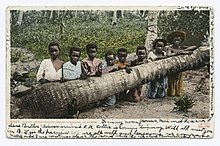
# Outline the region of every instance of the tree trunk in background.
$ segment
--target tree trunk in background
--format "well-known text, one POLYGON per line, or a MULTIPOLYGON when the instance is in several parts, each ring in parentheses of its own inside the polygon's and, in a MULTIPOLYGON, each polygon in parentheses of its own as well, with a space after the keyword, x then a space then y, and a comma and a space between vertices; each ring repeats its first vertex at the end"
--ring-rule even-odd
MULTIPOLYGON (((85 80, 76 80, 70 81, 63 83, 58 82, 45 84, 31 91, 25 95, 19 98, 19 102, 18 107, 20 107, 19 112, 21 118, 57 118, 66 117, 68 113, 68 105, 80 107, 87 105, 94 102, 98 101, 127 89, 133 88, 137 86, 152 80, 161 76, 169 75, 169 74, 188 70, 200 68, 206 65, 205 62, 209 61, 210 55, 210 47, 203 47, 195 50, 193 54, 189 55, 183 55, 172 57, 165 59, 137 66, 132 68, 131 74, 128 74, 123 70, 118 71, 104 75, 101 77, 92 77, 85 80)), ((12 115, 12 117, 18 117, 18 115, 12 115)))
POLYGON ((146 47, 148 51, 152 49, 152 43, 157 37, 157 17, 159 12, 157 11, 148 11, 148 18, 147 33, 147 37, 145 41, 145 47, 146 47))
POLYGON ((113 11, 112 24, 113 26, 117 24, 117 10, 113 11))
POLYGON ((20 10, 19 13, 19 14, 16 24, 20 26, 22 23, 22 22, 24 11, 20 10))
POLYGON ((124 18, 124 10, 121 10, 121 16, 123 20, 124 18))
POLYGON ((143 10, 142 16, 140 17, 144 17, 146 12, 146 10, 143 10))
POLYGON ((51 20, 53 17, 53 10, 50 11, 49 19, 51 20))
POLYGON ((57 10, 57 18, 61 17, 60 16, 60 10, 57 10))
POLYGON ((77 17, 78 11, 76 10, 74 14, 74 17, 77 17))

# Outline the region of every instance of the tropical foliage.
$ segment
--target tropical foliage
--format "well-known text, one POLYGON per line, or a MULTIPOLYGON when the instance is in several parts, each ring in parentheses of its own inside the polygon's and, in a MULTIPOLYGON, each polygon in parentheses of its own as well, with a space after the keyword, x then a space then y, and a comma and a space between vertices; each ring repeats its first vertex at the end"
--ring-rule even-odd
POLYGON ((186 40, 184 43, 187 45, 196 45, 198 46, 202 44, 200 43, 206 43, 207 40, 209 36, 210 30, 209 31, 210 26, 209 21, 210 23, 210 11, 201 11, 191 10, 189 11, 161 11, 158 20, 158 32, 162 37, 166 38, 167 35, 171 32, 176 30, 180 30, 185 31, 187 35, 186 40))
POLYGON ((190 96, 186 94, 180 97, 176 97, 174 104, 177 106, 173 107, 175 108, 173 109, 177 111, 188 112, 189 109, 193 107, 194 104, 195 106, 194 102, 195 102, 193 98, 190 96))
MULTIPOLYGON (((133 11, 129 10, 123 11, 117 11, 117 22, 112 23, 113 21, 113 11, 94 11, 86 10, 88 11, 58 10, 39 10, 41 11, 31 10, 25 11, 11 10, 11 30, 10 28, 11 35, 11 46, 16 47, 27 48, 33 52, 38 60, 41 60, 47 57, 49 57, 47 51, 47 46, 51 41, 55 41, 59 42, 61 50, 61 59, 68 61, 68 51, 71 46, 77 46, 83 48, 85 48, 86 44, 92 42, 97 43, 99 48, 98 53, 98 57, 103 57, 105 50, 112 49, 116 50, 121 47, 127 48, 129 52, 134 52, 137 46, 144 45, 146 37, 147 28, 148 11, 133 11)), ((206 38, 209 33, 209 11, 160 11, 158 18, 158 37, 166 38, 167 34, 175 30, 180 29, 186 32, 188 37, 186 43, 190 44, 199 45, 206 38)), ((84 50, 82 57, 83 59, 86 55, 84 50)), ((17 58, 11 60, 17 60, 17 58)))

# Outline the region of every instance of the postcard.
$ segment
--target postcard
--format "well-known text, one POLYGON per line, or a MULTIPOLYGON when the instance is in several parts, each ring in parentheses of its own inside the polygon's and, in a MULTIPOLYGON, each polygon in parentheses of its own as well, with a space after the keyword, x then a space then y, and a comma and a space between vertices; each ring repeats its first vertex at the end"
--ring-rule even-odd
POLYGON ((8 138, 25 139, 41 138, 90 139, 135 139, 194 138, 213 138, 215 129, 214 122, 215 116, 214 105, 214 9, 209 6, 89 6, 9 6, 6 11, 7 15, 6 25, 7 77, 7 92, 6 103, 7 111, 6 134, 8 138))

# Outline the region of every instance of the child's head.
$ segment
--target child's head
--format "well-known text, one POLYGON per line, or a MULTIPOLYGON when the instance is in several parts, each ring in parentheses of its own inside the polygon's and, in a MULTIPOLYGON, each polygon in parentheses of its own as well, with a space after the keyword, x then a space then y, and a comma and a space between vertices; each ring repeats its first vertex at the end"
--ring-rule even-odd
POLYGON ((119 61, 122 63, 124 63, 126 61, 127 55, 127 49, 123 48, 118 49, 118 53, 117 51, 118 55, 117 53, 119 61))
POLYGON ((115 57, 116 59, 114 52, 110 50, 106 52, 105 55, 105 59, 107 63, 107 66, 113 66, 114 65, 115 57))
POLYGON ((73 48, 70 48, 69 55, 70 58, 72 63, 75 64, 79 61, 80 56, 81 52, 80 48, 75 47, 71 47, 73 48))
POLYGON ((98 48, 96 44, 88 44, 86 47, 87 52, 88 56, 90 59, 94 59, 96 56, 97 50, 98 48))
POLYGON ((136 50, 136 54, 138 57, 138 59, 142 61, 146 56, 146 47, 144 46, 138 46, 136 50))
POLYGON ((48 50, 51 57, 51 59, 55 60, 58 56, 59 55, 60 47, 59 49, 59 44, 54 42, 51 42, 48 46, 48 50))
POLYGON ((167 41, 171 44, 176 45, 174 46, 179 46, 186 38, 186 33, 183 31, 178 31, 180 30, 176 31, 172 33, 167 36, 167 41))
POLYGON ((167 41, 164 39, 155 39, 153 43, 153 49, 155 49, 156 53, 162 53, 162 51, 163 51, 165 46, 167 45, 167 41))

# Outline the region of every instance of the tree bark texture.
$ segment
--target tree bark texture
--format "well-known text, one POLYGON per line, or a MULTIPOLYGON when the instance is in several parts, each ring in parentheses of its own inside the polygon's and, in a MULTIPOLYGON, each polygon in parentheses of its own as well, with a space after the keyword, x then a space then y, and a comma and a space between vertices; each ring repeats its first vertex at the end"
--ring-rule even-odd
MULTIPOLYGON (((196 50, 190 55, 181 55, 168 58, 145 64, 133 67, 131 74, 127 74, 125 70, 121 70, 98 77, 92 77, 85 80, 75 80, 62 83, 57 82, 45 84, 35 89, 19 98, 19 111, 18 115, 23 118, 59 118, 66 117, 68 113, 68 105, 72 105, 74 106, 81 107, 94 102, 104 99, 104 98, 115 94, 125 90, 130 89, 159 77, 169 75, 173 73, 180 72, 188 70, 200 68, 206 65, 207 61, 209 61, 210 55, 210 47, 201 47, 196 50)), ((17 118, 15 115, 13 117, 17 118)))
POLYGON ((112 25, 116 25, 117 23, 117 10, 116 10, 114 11, 113 11, 112 24, 112 25))
POLYGON ((159 11, 149 11, 148 14, 147 33, 147 37, 145 42, 145 46, 148 50, 148 51, 152 49, 152 44, 154 43, 152 43, 157 37, 157 18, 159 11))
POLYGON ((22 23, 22 22, 24 11, 20 10, 19 13, 18 17, 17 22, 16 24, 20 26, 22 23))

